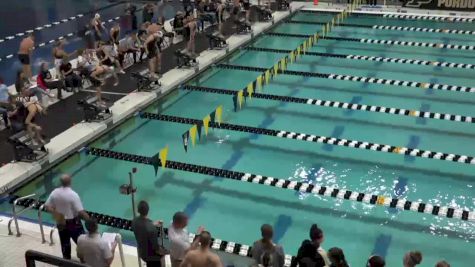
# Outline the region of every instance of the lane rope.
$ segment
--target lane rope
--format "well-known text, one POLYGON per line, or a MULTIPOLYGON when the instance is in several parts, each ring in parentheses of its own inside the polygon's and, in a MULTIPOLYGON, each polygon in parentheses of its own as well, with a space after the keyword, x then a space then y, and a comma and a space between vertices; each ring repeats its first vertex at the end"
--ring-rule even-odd
POLYGON ((127 2, 125 1, 121 1, 116 3, 105 6, 94 11, 87 12, 83 14, 84 13, 77 14, 77 15, 66 18, 40 26, 36 27, 33 29, 25 30, 27 31, 17 33, 13 35, 0 38, 0 44, 4 42, 18 38, 34 32, 39 32, 46 29, 52 28, 58 25, 67 23, 83 17, 87 15, 93 14, 105 9, 107 9, 127 2))
MULTIPOLYGON (((475 45, 459 45, 453 44, 431 43, 424 42, 406 41, 391 40, 373 39, 357 38, 335 37, 326 36, 321 39, 344 41, 375 44, 390 45, 395 45, 413 47, 424 47, 444 49, 461 50, 475 50, 475 45)), ((283 33, 277 32, 270 32, 265 34, 265 35, 285 37, 308 38, 312 35, 304 34, 283 33)))
MULTIPOLYGON (((218 176, 226 179, 263 185, 306 193, 317 194, 323 196, 359 202, 376 206, 383 206, 421 213, 430 214, 441 217, 460 219, 466 221, 475 221, 475 213, 472 211, 444 206, 434 205, 417 201, 412 201, 405 199, 401 199, 379 195, 369 194, 331 187, 317 185, 260 175, 221 169, 199 165, 171 161, 167 160, 165 167, 171 169, 213 176, 218 176)), ((157 157, 148 157, 113 151, 97 148, 89 148, 88 152, 90 155, 132 162, 151 165, 157 160, 160 167, 161 165, 160 159, 157 157)))
MULTIPOLYGON (((416 88, 429 89, 448 91, 471 93, 475 92, 475 87, 460 86, 435 83, 429 83, 397 80, 367 77, 362 76, 344 75, 337 74, 319 73, 299 71, 285 70, 286 71, 279 70, 280 74, 294 75, 296 76, 313 77, 348 81, 368 83, 400 86, 416 88)), ((233 69, 247 71, 257 72, 261 72, 266 70, 265 68, 244 66, 237 65, 225 64, 221 63, 214 66, 216 67, 226 69, 233 69)))
MULTIPOLYGON (((212 238, 212 243, 209 245, 212 249, 231 254, 252 258, 251 252, 252 247, 248 245, 242 244, 235 242, 212 238)), ((132 221, 128 219, 121 218, 90 211, 86 211, 90 217, 96 219, 98 224, 115 228, 123 230, 132 231, 132 221)), ((17 206, 27 207, 31 207, 37 210, 46 202, 44 201, 38 200, 31 198, 28 198, 17 201, 17 206)), ((284 267, 290 267, 292 259, 294 258, 294 256, 286 254, 284 267)), ((192 243, 196 235, 193 233, 189 233, 189 242, 192 243)), ((164 238, 168 238, 168 228, 163 228, 165 234, 164 238)), ((18 196, 13 196, 10 200, 11 205, 18 196)), ((44 212, 48 212, 45 209, 44 212)), ((159 238, 160 236, 160 230, 159 232, 159 238)))
MULTIPOLYGON (((268 129, 234 124, 209 122, 209 126, 213 128, 263 135, 298 140, 308 142, 328 144, 338 146, 389 153, 425 158, 475 165, 475 158, 472 156, 453 154, 420 149, 411 148, 399 146, 380 144, 363 141, 354 140, 307 134, 281 130, 268 129)), ((139 114, 140 118, 185 124, 199 124, 202 120, 152 113, 144 112, 139 114)))
MULTIPOLYGON (((341 23, 337 26, 350 27, 362 28, 382 30, 401 31, 425 32, 436 33, 456 34, 463 35, 475 35, 475 31, 466 30, 448 29, 433 28, 411 27, 394 26, 380 25, 367 25, 347 23, 341 23)), ((327 24, 325 22, 318 22, 299 20, 287 20, 286 23, 300 24, 321 25, 327 24)))
MULTIPOLYGON (((306 55, 337 58, 343 58, 356 60, 369 61, 391 63, 408 64, 417 65, 421 65, 439 67, 453 68, 464 69, 475 69, 475 65, 473 64, 446 62, 433 61, 399 58, 388 57, 370 56, 359 55, 345 54, 321 53, 322 52, 308 52, 308 51, 304 54, 306 55)), ((293 50, 277 49, 270 48, 252 47, 247 47, 243 49, 254 51, 258 51, 280 53, 289 53, 293 50)))
MULTIPOLYGON (((380 106, 368 105, 334 101, 315 99, 300 98, 296 97, 257 93, 252 93, 252 97, 262 99, 279 101, 291 103, 305 104, 309 105, 335 108, 351 110, 357 110, 370 112, 390 114, 402 116, 413 117, 428 118, 432 119, 471 123, 475 123, 475 118, 468 116, 450 114, 406 109, 380 106)), ((182 87, 183 90, 204 92, 217 94, 234 95, 239 91, 234 90, 205 87, 199 86, 186 85, 182 87)), ((245 97, 250 96, 248 92, 244 91, 243 93, 245 97)))
MULTIPOLYGON (((392 14, 370 13, 366 13, 360 10, 361 11, 354 11, 351 16, 359 16, 357 15, 366 16, 381 17, 393 19, 414 20, 429 20, 447 22, 474 22, 475 18, 459 17, 451 17, 435 16, 420 14, 422 15, 402 14, 392 14)), ((299 12, 306 13, 338 13, 341 11, 321 10, 314 10, 306 9, 299 12)))

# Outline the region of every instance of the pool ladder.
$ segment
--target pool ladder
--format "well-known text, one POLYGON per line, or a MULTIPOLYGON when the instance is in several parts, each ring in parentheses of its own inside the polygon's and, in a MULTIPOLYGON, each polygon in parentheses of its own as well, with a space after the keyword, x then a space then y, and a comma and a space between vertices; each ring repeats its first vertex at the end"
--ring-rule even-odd
MULTIPOLYGON (((43 244, 47 243, 45 236, 43 221, 42 214, 45 208, 44 204, 38 207, 39 201, 34 201, 28 206, 20 210, 17 210, 18 205, 17 205, 20 200, 31 198, 37 194, 32 194, 18 198, 13 201, 12 210, 12 214, 13 214, 12 218, 8 222, 8 235, 14 235, 13 230, 12 232, 11 225, 13 221, 15 225, 16 235, 18 238, 22 235, 20 231, 18 220, 19 216, 25 212, 34 208, 38 208, 38 223, 40 230, 42 241, 43 244)), ((123 247, 122 238, 120 234, 116 233, 115 241, 117 242, 122 267, 126 267, 124 254, 123 247)), ((54 241, 53 237, 54 231, 57 229, 55 225, 51 229, 49 233, 49 245, 52 246, 54 245, 54 241)))

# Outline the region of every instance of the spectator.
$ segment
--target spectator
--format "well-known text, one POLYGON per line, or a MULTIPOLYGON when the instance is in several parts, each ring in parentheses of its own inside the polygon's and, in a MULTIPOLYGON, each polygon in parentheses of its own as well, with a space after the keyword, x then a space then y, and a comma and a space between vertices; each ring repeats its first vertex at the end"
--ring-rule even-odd
POLYGON ((136 31, 138 28, 137 16, 136 15, 137 7, 134 5, 130 3, 127 3, 125 11, 125 15, 127 15, 131 17, 131 27, 132 31, 136 31))
POLYGON ((0 79, 0 115, 1 115, 4 122, 6 128, 9 128, 8 112, 9 100, 10 96, 9 94, 8 87, 3 83, 3 79, 1 77, 0 79))
POLYGON ((117 46, 119 45, 120 33, 121 31, 120 26, 117 22, 110 30, 109 37, 110 37, 110 41, 111 43, 116 45, 117 46))
POLYGON ((70 239, 77 243, 78 237, 85 232, 80 219, 89 220, 89 215, 85 212, 79 196, 71 187, 72 177, 66 173, 60 177, 61 186, 52 191, 45 204, 46 210, 53 214, 54 219, 56 221, 60 239, 63 258, 67 259, 71 259, 71 244, 70 239))
POLYGON ((328 252, 328 256, 331 263, 330 267, 349 267, 349 266, 345 258, 345 256, 342 249, 336 247, 332 247, 328 252))
POLYGON ((422 253, 418 251, 411 251, 409 252, 408 252, 404 255, 403 262, 404 267, 414 267, 422 262, 422 253))
POLYGON ((55 70, 55 77, 60 78, 58 77, 63 77, 59 74, 61 74, 60 67, 62 63, 64 58, 70 56, 65 52, 64 47, 64 42, 61 40, 58 40, 53 48, 52 55, 53 55, 55 70))
POLYGON ((160 221, 154 223, 148 218, 149 208, 148 203, 144 201, 140 201, 138 205, 138 209, 139 217, 134 218, 132 222, 132 230, 134 233, 137 243, 140 258, 146 262, 147 267, 160 267, 162 255, 160 255, 160 251, 158 241, 159 233, 157 227, 162 224, 160 221))
POLYGON ((17 133, 23 130, 25 130, 25 122, 26 118, 28 115, 28 110, 21 103, 17 101, 17 97, 13 96, 10 96, 8 106, 7 105, 8 116, 13 133, 17 133))
POLYGON ((46 95, 52 98, 54 96, 53 95, 35 86, 32 86, 29 80, 26 76, 22 70, 18 70, 16 75, 15 88, 18 94, 24 96, 29 96, 29 97, 34 96, 39 100, 37 101, 42 102, 43 96, 44 95, 46 95))
POLYGON ((90 219, 85 221, 85 226, 89 234, 83 234, 78 238, 77 245, 77 255, 81 262, 86 264, 92 267, 103 267, 110 266, 114 258, 114 254, 115 250, 117 244, 114 242, 110 247, 109 243, 103 240, 98 232, 98 225, 96 219, 90 219))
POLYGON ((322 257, 325 261, 325 265, 328 266, 331 264, 326 251, 321 247, 321 245, 324 241, 324 235, 322 229, 321 229, 316 225, 318 224, 313 224, 311 227, 310 232, 310 236, 311 240, 316 247, 318 252, 322 257))
POLYGON ((173 30, 174 30, 176 34, 184 36, 183 35, 185 34, 185 30, 184 28, 185 24, 184 21, 184 17, 183 12, 179 11, 175 14, 175 16, 173 20, 173 30))
MULTIPOLYGON (((189 242, 189 235, 186 227, 188 223, 188 219, 187 215, 183 212, 178 212, 174 214, 172 224, 169 229, 168 234, 170 242, 170 253, 171 263, 172 267, 179 267, 183 260, 187 251, 196 248, 197 244, 197 238, 191 245, 189 242)), ((197 234, 200 234, 204 230, 203 227, 199 227, 197 234)))
POLYGON ((46 90, 46 89, 50 90, 55 88, 59 91, 57 95, 58 99, 62 99, 62 90, 66 89, 65 88, 65 85, 63 80, 55 79, 54 80, 48 68, 48 63, 44 62, 43 62, 40 67, 40 72, 38 75, 38 86, 42 89, 46 90))
POLYGON ((119 62, 122 68, 124 68, 124 60, 126 55, 128 54, 132 54, 134 62, 135 63, 137 63, 137 53, 141 51, 140 50, 137 46, 137 34, 133 33, 124 38, 124 39, 120 40, 118 47, 118 56, 119 62))
POLYGON ((212 238, 210 233, 206 231, 202 231, 198 239, 200 245, 198 249, 188 251, 183 261, 179 267, 221 267, 223 266, 219 257, 214 253, 210 251, 211 242, 212 238))
POLYGON ((42 136, 41 131, 42 131, 42 127, 38 125, 35 121, 37 115, 46 113, 45 109, 41 105, 37 100, 31 100, 29 96, 24 95, 21 97, 21 104, 25 107, 27 112, 25 120, 24 125, 28 133, 32 139, 36 144, 41 145, 46 143, 42 136))
POLYGON ((311 241, 309 240, 304 240, 298 250, 297 256, 293 259, 291 263, 291 267, 323 267, 327 266, 325 263, 325 261, 321 255, 317 252, 318 247, 311 241))
POLYGON ((149 60, 149 73, 150 77, 154 78, 158 78, 157 72, 158 73, 160 73, 161 69, 161 50, 160 45, 162 38, 162 34, 160 31, 159 33, 155 33, 150 35, 146 40, 144 44, 145 49, 147 53, 147 57, 149 60))
POLYGON ((35 39, 33 33, 31 33, 21 41, 19 48, 18 54, 18 58, 22 65, 22 69, 27 79, 32 79, 31 60, 32 53, 35 46, 35 39))
POLYGON ((93 29, 95 44, 95 48, 97 48, 100 41, 102 41, 103 35, 103 34, 105 31, 105 29, 99 13, 96 13, 94 17, 91 21, 91 25, 93 29))
POLYGON ((436 267, 450 267, 450 264, 444 260, 440 260, 442 261, 437 262, 435 266, 436 267))
POLYGON ((151 22, 154 16, 154 5, 152 3, 148 3, 144 5, 143 10, 142 16, 143 18, 143 23, 147 22, 151 22))
POLYGON ((375 255, 373 255, 368 259, 366 267, 385 267, 385 261, 381 256, 375 255))
POLYGON ((268 264, 273 267, 283 267, 285 262, 285 255, 282 246, 274 244, 272 241, 273 235, 273 230, 272 226, 268 224, 261 225, 261 233, 262 239, 261 239, 253 243, 251 254, 256 264, 260 264, 264 265, 268 264), (266 255, 266 257, 263 256, 266 255))
POLYGON ((68 57, 64 57, 61 65, 60 68, 61 73, 64 78, 65 84, 65 86, 72 88, 78 88, 82 87, 82 78, 77 74, 74 71, 71 64, 67 58, 68 57))

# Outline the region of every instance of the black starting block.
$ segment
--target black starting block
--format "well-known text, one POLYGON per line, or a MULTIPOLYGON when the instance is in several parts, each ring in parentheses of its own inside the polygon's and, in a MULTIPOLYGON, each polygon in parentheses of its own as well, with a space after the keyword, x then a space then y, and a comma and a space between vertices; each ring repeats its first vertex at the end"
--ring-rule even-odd
POLYGON ((236 33, 239 34, 245 34, 252 33, 252 28, 250 23, 245 20, 245 18, 239 18, 234 21, 234 22, 236 26, 236 33))
POLYGON ((193 67, 197 65, 198 63, 196 59, 196 56, 189 54, 187 51, 183 50, 177 50, 176 49, 175 54, 177 60, 177 64, 178 68, 187 67, 193 67))
POLYGON ((13 135, 8 138, 8 142, 13 146, 14 152, 15 161, 28 162, 35 162, 40 160, 44 158, 48 155, 48 152, 44 145, 45 144, 36 144, 32 139, 29 134, 25 131, 21 131, 13 135))
POLYGON ((256 10, 258 17, 259 21, 264 22, 270 21, 273 19, 272 15, 272 11, 267 6, 263 5, 259 6, 256 6, 256 10))
POLYGON ((112 117, 112 113, 107 105, 98 105, 96 97, 92 97, 92 98, 80 100, 76 103, 83 109, 84 115, 84 120, 87 122, 102 122, 111 118, 112 117))
POLYGON ((209 33, 206 35, 209 41, 209 48, 212 49, 224 49, 228 47, 228 45, 224 37, 218 32, 213 32, 215 33, 209 33))
POLYGON ((285 11, 290 9, 290 2, 287 0, 276 0, 277 10, 280 11, 285 11))
POLYGON ((132 72, 131 74, 132 78, 136 79, 138 91, 144 91, 149 92, 158 89, 161 85, 161 84, 158 80, 139 73, 136 73, 132 72))

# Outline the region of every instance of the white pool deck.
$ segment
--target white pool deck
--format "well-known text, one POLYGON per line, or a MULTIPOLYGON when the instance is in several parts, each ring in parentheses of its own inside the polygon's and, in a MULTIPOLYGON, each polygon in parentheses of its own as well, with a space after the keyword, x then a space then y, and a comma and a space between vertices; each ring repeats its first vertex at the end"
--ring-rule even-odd
MULTIPOLYGON (((41 171, 58 162, 79 149, 96 137, 104 133, 109 129, 117 125, 174 88, 181 83, 222 58, 227 54, 225 50, 208 51, 201 52, 198 58, 199 66, 195 69, 174 69, 164 74, 161 79, 162 85, 160 89, 155 92, 133 92, 125 96, 113 104, 111 108, 113 116, 112 123, 78 123, 52 139, 46 146, 49 151, 49 157, 41 162, 33 163, 16 162, 7 164, 0 168, 0 194, 31 177, 38 175, 41 171)), ((60 257, 61 253, 57 234, 54 235, 55 245, 42 244, 38 224, 20 221, 20 228, 23 233, 22 237, 8 236, 7 223, 10 218, 0 216, 0 267, 24 266, 24 254, 26 250, 33 249, 55 255, 60 257)), ((465 12, 433 11, 394 7, 376 8, 363 8, 356 12, 374 13, 385 13, 427 15, 467 17, 473 18, 475 16, 465 12)), ((322 3, 316 7, 310 2, 293 2, 292 11, 300 8, 309 9, 342 10, 346 5, 322 3)), ((228 52, 232 51, 249 41, 253 37, 249 35, 233 35, 227 39, 229 46, 228 52)), ((136 248, 124 245, 125 258, 126 266, 137 266, 136 248)), ((253 36, 258 35, 273 25, 269 23, 257 23, 253 25, 253 36)), ((278 22, 287 17, 289 12, 274 12, 274 21, 278 22)), ((117 251, 113 266, 122 266, 117 251)), ((49 233, 51 228, 46 227, 45 232, 49 233)), ((39 264, 36 266, 47 266, 39 264)))

